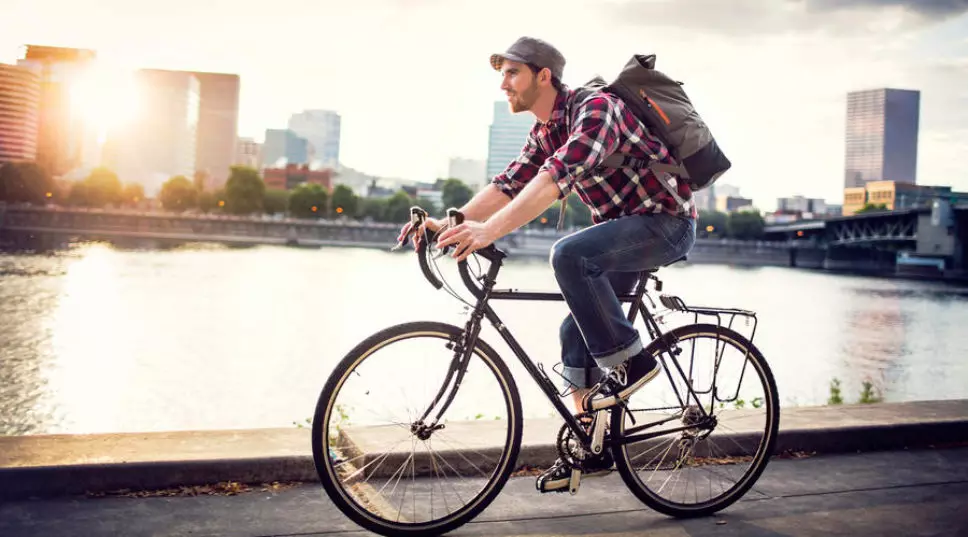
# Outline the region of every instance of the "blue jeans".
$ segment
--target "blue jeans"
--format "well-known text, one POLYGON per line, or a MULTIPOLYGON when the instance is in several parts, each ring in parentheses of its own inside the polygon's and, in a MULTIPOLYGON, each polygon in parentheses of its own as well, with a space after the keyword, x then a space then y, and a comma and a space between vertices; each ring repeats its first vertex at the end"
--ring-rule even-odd
POLYGON ((590 388, 602 378, 604 368, 616 366, 644 348, 637 331, 629 321, 617 295, 632 292, 641 271, 665 265, 685 255, 694 245, 696 233, 696 220, 658 212, 623 217, 591 226, 561 239, 554 244, 550 258, 556 279, 571 313, 563 321, 560 328, 563 370, 567 386, 590 388))

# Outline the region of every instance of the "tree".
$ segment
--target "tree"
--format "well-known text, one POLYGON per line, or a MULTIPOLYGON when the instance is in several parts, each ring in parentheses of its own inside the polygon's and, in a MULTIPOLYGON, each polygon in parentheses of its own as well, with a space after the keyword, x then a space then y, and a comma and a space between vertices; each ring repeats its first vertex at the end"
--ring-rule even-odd
POLYGON ((122 188, 121 183, 116 174, 108 168, 100 167, 92 170, 91 174, 83 181, 87 185, 86 194, 86 205, 93 207, 102 207, 106 205, 118 205, 122 200, 122 188))
POLYGON ((285 213, 289 207, 290 193, 289 191, 282 189, 267 189, 264 198, 264 209, 267 214, 285 213))
POLYGON ((197 203, 198 192, 194 184, 186 177, 180 175, 171 178, 163 184, 159 196, 160 201, 165 209, 171 211, 180 212, 195 207, 197 203))
POLYGON ((726 226, 728 234, 731 238, 742 240, 756 240, 762 237, 765 222, 762 217, 758 212, 740 211, 729 214, 726 226))
POLYGON ((468 186, 458 179, 450 178, 444 181, 442 187, 442 201, 445 209, 453 207, 459 208, 469 201, 473 197, 474 193, 468 186))
POLYGON ((727 232, 727 214, 717 211, 700 211, 697 226, 697 235, 700 237, 718 237, 725 236, 727 232))
POLYGON ((384 221, 391 222, 398 222, 402 224, 410 219, 410 207, 414 204, 412 199, 407 193, 402 190, 398 190, 394 195, 387 200, 386 210, 384 216, 384 221))
POLYGON ((358 211, 359 199, 355 194, 350 187, 341 184, 335 187, 332 196, 332 211, 338 215, 343 215, 352 218, 356 216, 358 211))
MULTIPOLYGON (((207 213, 218 207, 218 202, 219 200, 218 193, 208 192, 200 192, 198 198, 198 207, 201 212, 207 213)), ((224 192, 222 198, 224 200, 224 192)))
POLYGON ((232 214, 248 214, 262 210, 265 192, 265 185, 256 169, 245 166, 232 166, 230 175, 225 188, 225 209, 232 214))
POLYGON ((10 162, 0 166, 0 201, 6 201, 16 203, 21 202, 35 204, 42 204, 52 197, 55 186, 53 178, 39 165, 34 162, 10 162))
POLYGON ((859 214, 871 212, 886 211, 888 210, 886 204, 879 204, 865 203, 865 205, 854 214, 859 214))
POLYGON ((121 197, 122 201, 121 202, 123 206, 136 206, 145 198, 143 185, 136 183, 128 183, 123 186, 121 197))
POLYGON ((387 205, 387 201, 380 198, 364 198, 362 201, 362 206, 360 212, 360 216, 364 218, 369 218, 378 222, 383 222, 387 221, 385 216, 387 205))
POLYGON ((289 211, 294 217, 301 218, 319 218, 325 215, 327 211, 329 196, 328 192, 321 185, 310 183, 305 183, 296 187, 292 192, 289 198, 289 211))

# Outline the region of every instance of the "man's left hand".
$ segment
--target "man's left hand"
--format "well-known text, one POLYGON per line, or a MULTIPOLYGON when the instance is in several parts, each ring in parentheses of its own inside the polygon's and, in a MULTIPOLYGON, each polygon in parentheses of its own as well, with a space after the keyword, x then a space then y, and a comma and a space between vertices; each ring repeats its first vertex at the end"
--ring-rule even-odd
POLYGON ((455 250, 451 256, 461 262, 478 249, 484 248, 494 242, 497 238, 486 224, 474 221, 467 221, 455 227, 447 229, 438 236, 437 245, 439 249, 451 245, 455 245, 455 250))

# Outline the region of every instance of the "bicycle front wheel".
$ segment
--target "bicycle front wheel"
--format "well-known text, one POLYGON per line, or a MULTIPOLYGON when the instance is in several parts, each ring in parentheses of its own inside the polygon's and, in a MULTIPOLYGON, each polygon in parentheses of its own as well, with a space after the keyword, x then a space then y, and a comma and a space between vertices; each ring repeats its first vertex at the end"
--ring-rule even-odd
POLYGON ((456 326, 432 322, 417 322, 395 326, 374 334, 350 351, 332 373, 319 398, 313 421, 312 443, 315 466, 322 485, 336 506, 359 526, 384 535, 436 535, 452 530, 479 515, 496 496, 511 474, 520 446, 522 430, 521 405, 516 385, 505 364, 491 347, 478 338, 460 385, 440 421, 434 419, 449 398, 457 377, 455 371, 464 331, 456 326))
POLYGON ((680 326, 648 346, 645 350, 662 363, 664 372, 631 396, 626 408, 613 409, 611 429, 617 440, 612 449, 617 468, 629 489, 649 507, 668 515, 678 517, 704 516, 723 509, 739 499, 750 489, 766 467, 775 445, 779 423, 779 402, 773 375, 760 351, 747 339, 733 330, 710 324, 680 326))

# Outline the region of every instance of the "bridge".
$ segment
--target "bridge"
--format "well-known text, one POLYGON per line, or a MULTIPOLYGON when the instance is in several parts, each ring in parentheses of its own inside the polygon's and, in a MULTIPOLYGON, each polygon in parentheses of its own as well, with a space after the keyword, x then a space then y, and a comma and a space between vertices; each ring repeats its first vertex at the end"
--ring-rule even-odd
POLYGON ((940 199, 933 206, 894 211, 878 211, 851 216, 766 226, 764 230, 765 240, 793 245, 810 244, 827 250, 829 259, 857 257, 872 257, 898 262, 898 270, 906 270, 905 263, 920 266, 937 266, 942 270, 964 272, 966 268, 965 243, 968 239, 968 205, 954 205, 940 199))

